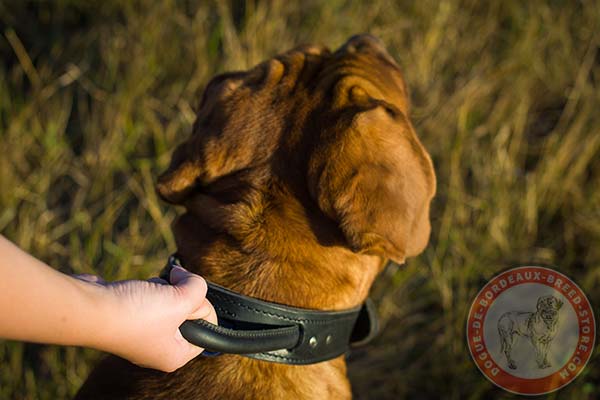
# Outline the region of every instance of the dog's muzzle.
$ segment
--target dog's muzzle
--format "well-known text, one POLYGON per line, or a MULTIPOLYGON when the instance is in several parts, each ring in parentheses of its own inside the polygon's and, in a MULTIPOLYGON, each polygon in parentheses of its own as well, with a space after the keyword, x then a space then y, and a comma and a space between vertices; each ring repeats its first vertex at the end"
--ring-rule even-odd
MULTIPOLYGON (((378 328, 376 315, 373 304, 369 299, 362 305, 354 308, 340 311, 325 311, 293 307, 261 300, 236 293, 218 285, 208 282, 207 298, 214 307, 218 317, 219 325, 215 325, 203 320, 188 320, 181 325, 180 330, 184 338, 193 344, 204 348, 212 354, 226 353, 237 354, 256 359, 278 363, 299 365, 312 364, 332 359, 341 355, 348 351, 350 346, 357 346, 367 343, 376 335, 378 328)), ((159 276, 168 282, 171 269, 175 266, 181 266, 179 259, 173 254, 159 276)))

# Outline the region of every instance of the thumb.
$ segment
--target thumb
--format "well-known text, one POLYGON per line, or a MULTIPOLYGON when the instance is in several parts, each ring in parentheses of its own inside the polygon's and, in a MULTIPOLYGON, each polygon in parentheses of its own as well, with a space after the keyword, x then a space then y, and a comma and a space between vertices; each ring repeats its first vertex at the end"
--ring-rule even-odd
POLYGON ((170 271, 170 282, 175 287, 182 298, 181 302, 187 305, 190 313, 199 309, 206 300, 207 286, 206 281, 201 277, 188 271, 181 267, 177 266, 170 271))
MULTIPOLYGON (((194 290, 198 291, 192 295, 199 301, 194 302, 195 306, 186 318, 189 320, 204 319, 214 324, 217 324, 217 318, 215 310, 211 303, 206 298, 207 286, 205 280, 199 276, 191 273, 183 268, 178 267, 174 267, 171 273, 170 279, 172 283, 178 286, 181 290, 187 290, 192 293, 194 290), (203 288, 198 287, 197 289, 193 288, 189 290, 189 286, 183 289, 184 285, 190 285, 189 283, 184 283, 185 280, 190 278, 194 278, 202 280, 203 288), (201 288, 203 292, 198 292, 201 288)), ((201 283, 195 282, 197 287, 201 283)))

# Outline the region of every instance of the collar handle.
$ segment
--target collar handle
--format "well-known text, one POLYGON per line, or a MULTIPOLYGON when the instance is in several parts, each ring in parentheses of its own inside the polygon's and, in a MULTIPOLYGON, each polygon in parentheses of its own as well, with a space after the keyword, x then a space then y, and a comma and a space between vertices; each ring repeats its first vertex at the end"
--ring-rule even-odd
POLYGON ((299 327, 295 325, 268 329, 244 330, 236 330, 213 324, 203 320, 190 320, 183 323, 180 328, 183 337, 191 343, 197 346, 207 349, 211 352, 218 352, 234 354, 247 354, 267 352, 285 349, 291 349, 295 347, 299 341, 300 335, 299 327))

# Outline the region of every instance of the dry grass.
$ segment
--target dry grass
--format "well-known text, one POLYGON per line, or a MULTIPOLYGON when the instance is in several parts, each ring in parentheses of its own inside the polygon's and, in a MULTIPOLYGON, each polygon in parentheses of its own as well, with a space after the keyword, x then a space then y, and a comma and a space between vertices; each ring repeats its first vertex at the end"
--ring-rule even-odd
MULTIPOLYGON (((384 334, 369 348, 353 353, 350 371, 357 398, 470 398, 509 397, 485 380, 468 357, 463 326, 470 301, 483 282, 502 269, 526 262, 552 264, 576 280, 595 304, 600 304, 600 126, 600 5, 591 1, 418 1, 410 2, 374 1, 232 2, 83 2, 62 0, 51 3, 0 2, 0 232, 61 271, 97 273, 109 279, 146 278, 156 273, 174 246, 169 224, 176 211, 157 201, 152 182, 168 162, 170 150, 189 133, 199 92, 211 75, 224 70, 245 68, 301 42, 320 42, 335 48, 353 33, 369 31, 382 38, 403 67, 412 92, 414 122, 436 165, 439 187, 433 210, 433 236, 426 252, 403 267, 388 269, 375 288, 385 326, 384 334)), ((90 350, 0 342, 0 398, 48 399, 65 398, 74 393, 99 355, 90 350)), ((575 382, 552 397, 584 399, 600 396, 598 350, 587 368, 575 382)))

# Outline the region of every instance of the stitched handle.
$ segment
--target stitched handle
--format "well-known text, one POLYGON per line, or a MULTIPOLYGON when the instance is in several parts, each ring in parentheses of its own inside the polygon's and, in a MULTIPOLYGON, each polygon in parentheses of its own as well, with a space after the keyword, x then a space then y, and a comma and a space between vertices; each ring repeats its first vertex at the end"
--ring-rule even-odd
POLYGON ((211 351, 235 354, 246 354, 259 353, 283 349, 291 349, 299 342, 300 334, 298 326, 287 326, 270 329, 252 330, 235 330, 212 324, 204 320, 190 320, 185 322, 180 326, 180 330, 184 338, 193 344, 211 351))

